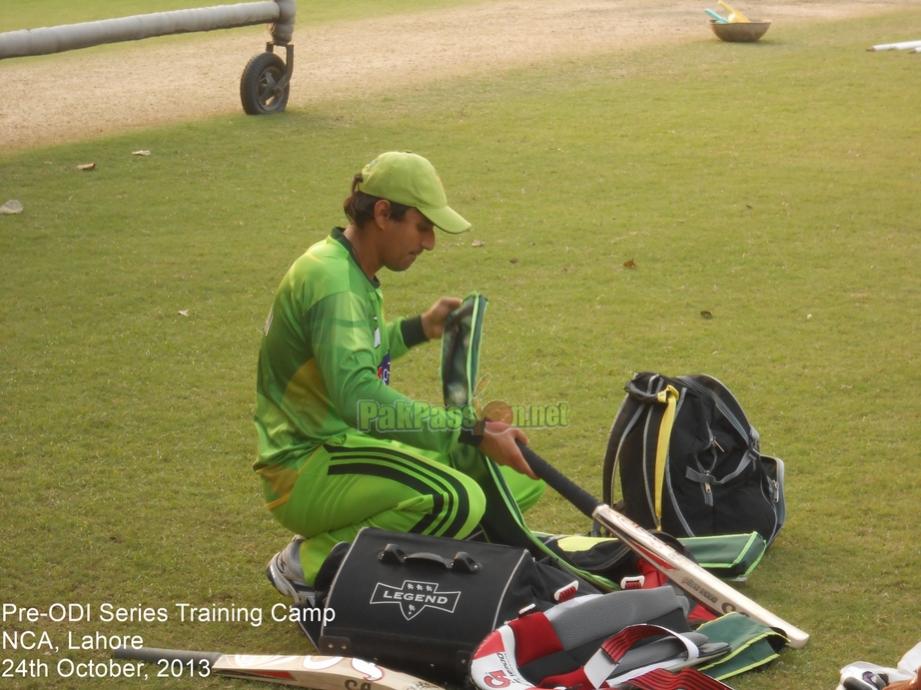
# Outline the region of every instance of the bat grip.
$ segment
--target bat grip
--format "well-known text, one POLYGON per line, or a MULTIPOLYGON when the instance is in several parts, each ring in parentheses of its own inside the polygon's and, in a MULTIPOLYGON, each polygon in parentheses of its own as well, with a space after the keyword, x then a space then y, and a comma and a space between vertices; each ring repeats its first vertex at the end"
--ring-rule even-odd
POLYGON ((163 660, 170 661, 192 662, 207 661, 210 666, 214 665, 222 655, 220 652, 206 652, 182 650, 154 648, 150 647, 134 648, 118 647, 113 650, 113 657, 117 659, 132 659, 151 663, 163 660))
POLYGON ((577 508, 581 512, 592 519, 595 509, 602 503, 594 497, 561 473, 526 445, 519 443, 519 447, 523 454, 525 459, 537 476, 546 481, 549 485, 577 508))

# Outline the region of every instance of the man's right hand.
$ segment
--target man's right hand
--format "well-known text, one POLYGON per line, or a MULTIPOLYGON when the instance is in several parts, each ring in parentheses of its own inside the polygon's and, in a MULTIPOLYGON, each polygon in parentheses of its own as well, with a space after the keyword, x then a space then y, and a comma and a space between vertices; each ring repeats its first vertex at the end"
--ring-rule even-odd
POLYGON ((538 478, 526 461, 519 447, 518 442, 528 445, 528 438, 521 429, 498 421, 487 421, 484 428, 483 438, 479 446, 480 450, 488 457, 498 464, 507 466, 534 479, 538 478))

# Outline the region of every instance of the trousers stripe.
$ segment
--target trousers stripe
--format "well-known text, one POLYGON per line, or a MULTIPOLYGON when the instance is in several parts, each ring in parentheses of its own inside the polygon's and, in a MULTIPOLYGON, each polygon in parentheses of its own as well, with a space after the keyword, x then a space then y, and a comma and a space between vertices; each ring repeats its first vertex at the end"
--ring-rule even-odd
POLYGON ((431 495, 433 499, 432 512, 426 515, 410 528, 410 532, 423 534, 442 509, 444 504, 442 495, 434 491, 422 481, 414 478, 409 478, 404 474, 391 467, 383 466, 371 463, 351 462, 344 462, 330 467, 329 474, 333 475, 356 474, 372 475, 393 480, 414 488, 421 494, 431 495))
POLYGON ((329 472, 333 474, 356 474, 365 473, 387 478, 410 487, 421 494, 433 496, 432 512, 413 527, 414 532, 453 536, 459 533, 469 514, 466 492, 459 483, 454 487, 448 486, 437 476, 426 476, 419 464, 369 452, 362 449, 361 453, 341 455, 331 460, 329 472), (453 519, 446 529, 445 524, 453 515, 453 519), (432 526, 437 518, 441 519, 432 526), (455 498, 459 499, 455 507, 455 498))
POLYGON ((417 458, 393 449, 381 447, 337 447, 326 444, 325 448, 331 456, 329 473, 333 474, 370 473, 400 482, 421 493, 433 496, 433 512, 414 526, 414 531, 447 536, 456 536, 470 517, 469 497, 462 483, 453 474, 439 469, 437 465, 420 462, 417 458), (377 466, 366 461, 373 460, 386 464, 377 466), (430 526, 440 514, 442 518, 436 525, 430 526), (442 495, 448 496, 446 507, 442 495), (453 517, 449 524, 445 524, 453 513, 453 517), (384 468, 391 470, 384 475, 384 468), (357 460, 366 462, 349 462, 357 460))

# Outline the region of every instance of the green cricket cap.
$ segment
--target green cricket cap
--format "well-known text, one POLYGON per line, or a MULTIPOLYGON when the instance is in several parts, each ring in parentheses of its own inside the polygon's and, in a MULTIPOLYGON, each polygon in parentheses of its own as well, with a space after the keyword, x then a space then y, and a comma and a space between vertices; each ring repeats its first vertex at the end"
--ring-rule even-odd
POLYGON ((449 206, 442 182, 433 165, 425 158, 414 153, 393 151, 381 154, 361 169, 362 180, 356 189, 365 193, 415 208, 439 228, 450 233, 460 233, 469 229, 471 224, 449 206))

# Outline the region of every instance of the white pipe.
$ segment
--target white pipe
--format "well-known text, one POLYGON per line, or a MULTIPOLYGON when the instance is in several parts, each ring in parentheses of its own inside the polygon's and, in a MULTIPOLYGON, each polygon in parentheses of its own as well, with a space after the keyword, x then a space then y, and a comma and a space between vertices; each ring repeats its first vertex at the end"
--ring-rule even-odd
POLYGON ((274 42, 278 44, 286 44, 290 42, 293 35, 294 22, 296 11, 296 0, 275 0, 279 8, 279 15, 276 23, 272 26, 271 31, 274 42))
POLYGON ((912 41, 873 45, 869 50, 873 51, 906 50, 921 47, 921 40, 916 40, 912 41))
POLYGON ((293 28, 294 0, 265 1, 156 13, 65 25, 0 33, 0 58, 17 57, 52 53, 110 43, 171 34, 230 28, 277 21, 272 33, 287 34, 289 41, 293 28))

